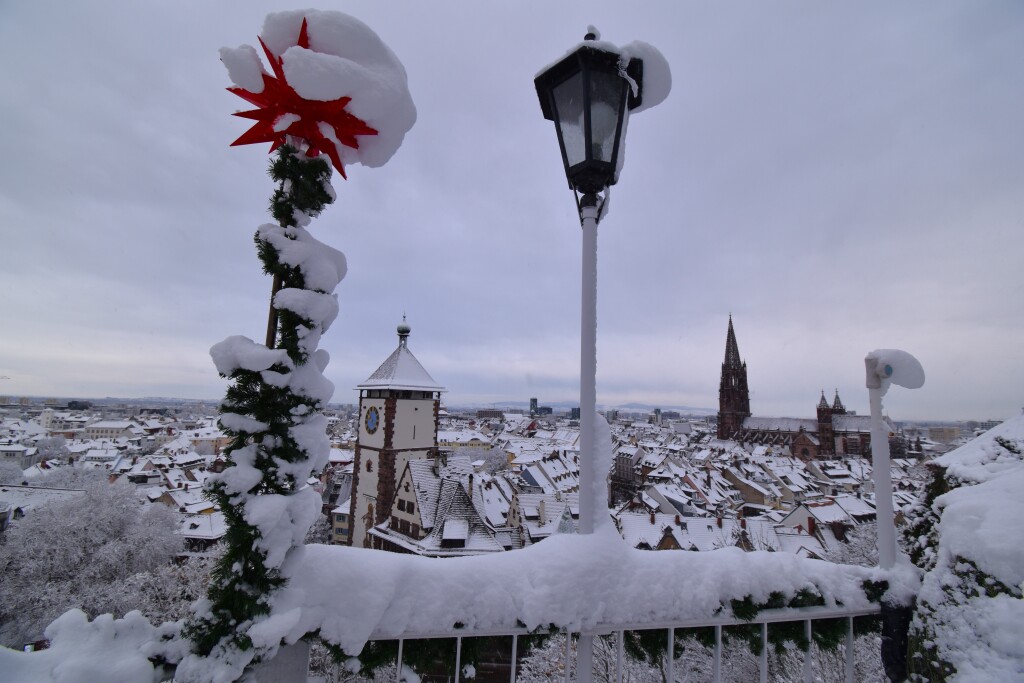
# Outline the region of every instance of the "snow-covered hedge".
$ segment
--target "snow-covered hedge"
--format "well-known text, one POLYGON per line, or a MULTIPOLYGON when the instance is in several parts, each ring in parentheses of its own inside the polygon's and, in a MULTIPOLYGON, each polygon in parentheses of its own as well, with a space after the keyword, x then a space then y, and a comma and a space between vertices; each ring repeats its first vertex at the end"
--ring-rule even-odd
POLYGON ((999 682, 1024 679, 1024 534, 1021 527, 1024 510, 1024 414, 1003 423, 968 444, 934 460, 934 476, 929 496, 918 511, 914 530, 917 547, 912 554, 925 573, 911 630, 911 656, 909 662, 912 680, 925 681, 999 682))

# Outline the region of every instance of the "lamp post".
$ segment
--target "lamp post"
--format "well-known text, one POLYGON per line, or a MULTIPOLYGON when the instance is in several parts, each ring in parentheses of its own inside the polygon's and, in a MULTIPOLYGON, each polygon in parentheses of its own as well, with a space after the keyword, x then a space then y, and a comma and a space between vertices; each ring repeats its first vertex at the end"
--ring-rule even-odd
MULTIPOLYGON (((544 118, 554 121, 567 179, 576 199, 583 234, 582 245, 580 412, 580 465, 579 530, 581 534, 593 534, 598 513, 607 516, 605 505, 597 505, 599 473, 595 471, 596 357, 597 229, 609 187, 617 182, 629 112, 641 104, 643 64, 640 59, 625 59, 620 53, 598 44, 592 29, 578 48, 537 75, 535 84, 544 118)), ((587 683, 592 680, 593 636, 581 636, 578 643, 577 680, 587 683)))
MULTIPOLYGON (((871 427, 872 474, 874 479, 879 567, 884 570, 892 570, 896 563, 898 548, 896 538, 890 465, 889 430, 883 419, 882 399, 892 383, 912 390, 924 385, 925 374, 920 362, 909 353, 895 349, 880 349, 871 352, 865 357, 866 385, 869 392, 871 427)), ((883 665, 889 680, 905 680, 907 667, 908 631, 911 619, 911 608, 883 602, 881 611, 882 623, 881 652, 883 665)))
POLYGON ((535 84, 544 118, 554 121, 568 184, 575 194, 583 234, 582 249, 580 414, 580 532, 586 534, 594 531, 595 507, 594 436, 593 432, 596 407, 596 305, 597 283, 597 229, 608 188, 617 182, 623 156, 623 146, 629 111, 641 105, 643 62, 639 59, 625 60, 621 54, 596 41, 596 33, 590 32, 575 50, 537 75, 535 84))

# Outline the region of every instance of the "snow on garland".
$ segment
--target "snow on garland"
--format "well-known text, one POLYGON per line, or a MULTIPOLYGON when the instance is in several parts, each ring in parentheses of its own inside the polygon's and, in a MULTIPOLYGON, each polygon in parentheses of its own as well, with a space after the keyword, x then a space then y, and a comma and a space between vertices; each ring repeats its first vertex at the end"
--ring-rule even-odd
POLYGON ((323 374, 330 356, 317 345, 339 312, 335 289, 348 270, 344 254, 315 239, 305 228, 335 197, 325 156, 344 177, 344 162, 380 166, 394 154, 416 117, 402 64, 367 26, 342 13, 307 10, 269 14, 259 40, 273 73, 265 72, 253 47, 220 50, 234 87, 228 89, 259 108, 237 114, 256 123, 233 144, 269 142, 278 155, 271 165, 271 176, 278 184, 270 207, 277 224, 260 225, 254 240, 265 272, 274 276, 273 309, 266 346, 241 336, 230 337, 210 349, 218 373, 233 380, 222 406, 221 427, 233 439, 225 452, 229 463, 222 473, 210 478, 210 489, 227 520, 226 550, 213 574, 208 599, 198 602, 195 616, 183 629, 193 649, 177 666, 176 681, 230 681, 239 679, 249 666, 275 653, 282 641, 260 636, 281 616, 274 610, 274 595, 288 584, 281 567, 297 552, 319 512, 320 498, 305 482, 326 465, 329 449, 322 407, 330 400, 335 387, 323 374))
POLYGON ((326 153, 339 173, 345 176, 343 165, 357 163, 376 168, 386 163, 397 150, 416 119, 416 110, 409 92, 404 67, 387 45, 365 24, 351 16, 335 11, 299 10, 270 14, 258 39, 274 74, 265 72, 255 47, 222 48, 219 53, 235 86, 228 89, 260 108, 236 114, 257 121, 234 145, 271 142, 273 151, 284 144, 286 135, 301 138, 309 145, 310 156, 326 153))

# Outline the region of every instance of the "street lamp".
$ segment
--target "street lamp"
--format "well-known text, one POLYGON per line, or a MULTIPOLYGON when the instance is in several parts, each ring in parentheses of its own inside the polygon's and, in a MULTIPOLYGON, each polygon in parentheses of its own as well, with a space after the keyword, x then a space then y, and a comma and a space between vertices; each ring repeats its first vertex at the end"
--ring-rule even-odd
POLYGON ((601 473, 594 472, 594 421, 596 409, 596 304, 597 282, 597 225, 600 218, 598 195, 617 182, 623 155, 623 146, 629 111, 640 105, 642 93, 643 61, 637 58, 630 59, 598 42, 596 33, 591 28, 583 42, 572 52, 537 75, 535 85, 544 117, 554 122, 568 182, 575 195, 583 232, 581 319, 580 458, 579 531, 583 534, 593 533, 597 515, 607 518, 606 503, 598 509, 596 501, 601 473))
MULTIPOLYGON (((629 111, 641 104, 643 65, 642 59, 626 57, 597 43, 595 31, 591 28, 578 48, 536 76, 535 85, 544 117, 554 121, 567 180, 574 193, 583 231, 582 258, 580 410, 580 452, 579 533, 592 534, 598 524, 608 524, 607 505, 603 473, 595 472, 596 356, 597 226, 601 213, 597 198, 617 182, 623 156, 623 146, 629 111), (599 497, 605 501, 598 506, 599 497)), ((578 644, 577 681, 588 683, 592 680, 593 636, 581 635, 578 644)))
MULTIPOLYGON (((896 565, 897 547, 890 465, 889 430, 883 419, 882 399, 892 383, 910 389, 920 388, 925 383, 925 373, 919 361, 909 353, 895 349, 881 349, 870 352, 865 358, 866 384, 870 394, 872 473, 874 479, 879 567, 884 570, 892 570, 896 565)), ((881 650, 882 662, 885 670, 891 680, 902 680, 907 668, 908 631, 912 615, 911 606, 899 606, 883 601, 881 608, 882 627, 881 650)))
POLYGON ((625 58, 618 52, 603 48, 596 40, 596 34, 590 31, 578 48, 536 76, 535 85, 544 117, 554 122, 567 178, 571 189, 584 195, 597 194, 616 183, 621 165, 623 143, 629 111, 641 105, 643 64, 640 58, 625 58))

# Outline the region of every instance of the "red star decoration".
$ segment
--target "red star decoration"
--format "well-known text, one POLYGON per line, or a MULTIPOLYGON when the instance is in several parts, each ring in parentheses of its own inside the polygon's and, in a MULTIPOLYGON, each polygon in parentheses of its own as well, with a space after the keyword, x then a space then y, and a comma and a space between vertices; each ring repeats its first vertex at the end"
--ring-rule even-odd
MULTIPOLYGON (((322 152, 328 156, 342 177, 347 179, 336 144, 321 132, 321 123, 330 128, 339 143, 355 149, 359 148, 357 135, 377 135, 378 131, 345 109, 351 98, 344 97, 331 101, 308 100, 301 97, 288 83, 283 70, 283 59, 274 55, 261 38, 258 38, 275 75, 263 74, 264 90, 257 94, 239 87, 230 87, 226 89, 260 108, 254 110, 238 112, 233 115, 257 121, 252 127, 230 145, 233 146, 271 142, 271 154, 285 143, 287 136, 299 137, 308 143, 308 156, 315 157, 322 152), (295 119, 283 127, 274 127, 285 116, 295 119)), ((301 47, 310 49, 306 20, 304 17, 297 43, 301 47)))

